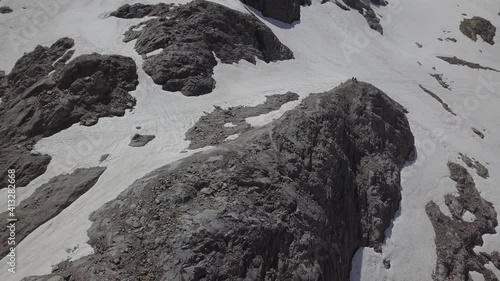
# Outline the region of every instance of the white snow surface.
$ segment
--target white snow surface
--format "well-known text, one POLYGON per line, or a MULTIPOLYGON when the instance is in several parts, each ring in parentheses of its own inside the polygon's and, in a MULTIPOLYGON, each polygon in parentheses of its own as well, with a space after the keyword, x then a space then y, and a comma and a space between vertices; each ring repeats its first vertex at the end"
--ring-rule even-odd
MULTIPOLYGON (((6 258, 0 262, 0 280, 15 281, 27 276, 50 273, 52 266, 67 258, 75 259, 93 253, 88 243, 87 230, 90 226, 89 214, 114 198, 134 181, 156 168, 196 152, 180 153, 189 146, 183 135, 205 111, 210 112, 214 105, 225 107, 243 105, 253 106, 265 101, 266 95, 296 92, 303 98, 310 93, 325 91, 354 76, 375 85, 409 110, 408 119, 415 136, 418 158, 403 169, 401 208, 389 229, 382 255, 370 249, 360 249, 353 258, 352 281, 363 280, 430 280, 436 261, 433 228, 424 210, 424 205, 433 199, 445 213, 449 213, 442 196, 456 191, 454 183, 448 177, 447 160, 459 161, 458 152, 464 153, 484 163, 490 171, 490 178, 485 180, 472 173, 481 194, 500 212, 500 118, 500 73, 451 65, 439 59, 437 55, 454 56, 500 70, 500 45, 488 45, 480 39, 474 43, 458 30, 463 12, 469 17, 477 15, 488 19, 500 29, 500 3, 496 0, 391 0, 387 7, 374 7, 384 26, 384 36, 369 29, 364 18, 356 11, 345 12, 333 3, 321 4, 315 0, 312 6, 301 8, 301 20, 291 25, 261 18, 294 53, 295 60, 271 63, 258 62, 254 65, 244 61, 232 65, 218 64, 215 69, 216 88, 212 93, 199 97, 186 97, 181 94, 163 91, 141 69, 142 59, 133 49, 134 42, 122 43, 123 33, 142 19, 125 20, 105 16, 124 4, 136 3, 131 0, 3 0, 1 5, 10 6, 15 11, 0 17, 0 69, 9 72, 18 58, 39 44, 48 45, 65 36, 75 39, 75 56, 88 53, 120 54, 134 58, 138 66, 140 84, 132 94, 137 98, 137 106, 123 117, 103 118, 93 127, 74 126, 37 143, 35 150, 52 155, 52 161, 46 173, 17 191, 18 203, 51 178, 62 173, 69 173, 79 167, 108 166, 96 185, 60 214, 37 229, 17 246, 17 274, 6 272, 6 258), (146 147, 134 148, 127 145, 135 132, 157 135, 146 147), (420 89, 418 83, 436 93, 459 115, 453 116, 444 110, 438 102, 420 89), (442 73, 447 81, 451 81, 452 92, 442 88, 429 73, 442 73), (471 127, 485 129, 485 139, 481 139, 471 131, 471 127), (109 159, 99 165, 100 155, 110 153, 109 159), (385 269, 382 262, 384 258, 391 261, 391 269, 385 269), (447 37, 458 39, 457 43, 436 40, 447 37), (414 42, 423 44, 419 49, 414 42)), ((300 102, 293 102, 274 112, 246 120, 254 126, 262 126, 300 102)), ((475 249, 487 252, 500 249, 500 236, 485 234, 485 244, 475 249)), ((246 13, 247 9, 237 0, 217 0, 217 2, 246 13)), ((6 200, 1 200, 0 210, 6 210, 6 200)), ((0 190, 0 198, 6 198, 4 190, 0 190)), ((141 3, 156 3, 160 1, 145 0, 141 3)), ((474 280, 482 280, 474 274, 474 280)))

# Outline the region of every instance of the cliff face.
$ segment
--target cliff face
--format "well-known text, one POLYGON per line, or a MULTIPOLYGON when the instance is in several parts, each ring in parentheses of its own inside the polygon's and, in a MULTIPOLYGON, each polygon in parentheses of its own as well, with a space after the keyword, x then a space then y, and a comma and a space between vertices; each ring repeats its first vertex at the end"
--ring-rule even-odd
POLYGON ((352 255, 361 246, 378 247, 384 238, 384 233, 398 207, 400 199, 400 170, 413 148, 414 140, 402 107, 371 84, 347 82, 328 92, 310 95, 297 107, 267 126, 247 132, 236 140, 203 153, 199 153, 161 168, 138 180, 118 197, 91 215, 93 224, 88 233, 95 254, 73 262, 66 262, 57 266, 51 275, 31 278, 27 280, 46 280, 55 278, 70 280, 348 280, 352 255))

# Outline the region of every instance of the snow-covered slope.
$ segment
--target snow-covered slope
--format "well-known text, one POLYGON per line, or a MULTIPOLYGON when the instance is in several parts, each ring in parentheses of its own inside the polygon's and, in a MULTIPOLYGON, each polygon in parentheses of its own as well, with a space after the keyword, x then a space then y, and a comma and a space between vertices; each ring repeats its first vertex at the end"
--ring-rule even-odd
MULTIPOLYGON (((490 178, 483 179, 470 169, 482 197, 493 203, 495 210, 500 210, 500 128, 500 73, 449 64, 435 56, 453 56, 500 70, 500 45, 488 45, 480 39, 475 43, 460 32, 459 25, 464 13, 469 17, 477 15, 489 19, 495 26, 500 27, 500 2, 493 0, 471 1, 461 0, 419 1, 391 0, 387 6, 374 8, 384 28, 383 36, 367 27, 365 19, 356 11, 346 12, 333 3, 320 4, 317 0, 311 6, 301 8, 301 21, 288 25, 266 18, 261 19, 294 54, 294 60, 266 64, 258 60, 255 65, 245 62, 229 65, 219 63, 215 68, 216 88, 211 94, 198 97, 186 97, 178 93, 165 92, 141 69, 142 59, 133 48, 134 41, 126 44, 120 41, 128 27, 141 20, 126 20, 104 16, 122 5, 136 1, 75 0, 50 0, 44 4, 36 0, 5 0, 0 4, 10 6, 15 12, 0 16, 0 57, 0 69, 9 72, 18 58, 39 44, 48 45, 65 36, 75 39, 76 55, 93 52, 125 55, 133 58, 139 66, 139 85, 132 95, 138 99, 134 110, 119 118, 103 118, 93 127, 74 126, 37 143, 35 150, 53 156, 47 172, 23 188, 17 190, 18 202, 27 197, 39 186, 58 174, 72 172, 76 167, 108 166, 95 186, 57 216, 40 227, 19 244, 17 272, 14 276, 6 270, 6 258, 0 262, 0 280, 19 280, 23 277, 50 273, 52 266, 67 258, 75 259, 91 252, 86 231, 90 227, 89 214, 116 196, 134 181, 156 168, 195 152, 187 149, 188 144, 183 135, 205 111, 210 112, 215 104, 224 107, 243 105, 255 105, 263 102, 266 95, 293 91, 304 97, 310 93, 325 91, 354 76, 378 87, 409 110, 408 118, 417 143, 417 159, 404 168, 401 209, 389 230, 382 255, 370 249, 360 249, 354 258, 351 280, 430 280, 436 263, 434 230, 423 208, 433 199, 445 213, 444 195, 455 191, 455 184, 448 177, 447 160, 458 160, 458 153, 464 153, 486 165, 490 172, 490 178), (128 146, 130 137, 138 132, 157 136, 147 146, 138 148, 128 146), (419 84, 437 94, 458 116, 451 115, 433 98, 420 89, 419 84), (452 91, 444 89, 430 74, 443 74, 452 91), (484 131, 484 140, 472 133, 471 126, 484 131), (107 161, 98 163, 102 154, 111 154, 107 161), (384 268, 383 259, 391 260, 391 269, 384 268), (442 40, 448 37, 456 38, 457 42, 442 40)), ((485 242, 480 251, 489 252, 500 249, 500 235, 483 236, 485 242)), ((249 120, 251 124, 260 125, 280 115, 295 102, 265 116, 249 120)), ((238 0, 214 1, 244 12, 249 12, 238 0)), ((6 210, 6 200, 0 200, 0 210, 6 210)), ((144 3, 155 3, 159 1, 140 1, 144 3)), ((7 198, 1 189, 0 197, 7 198)))

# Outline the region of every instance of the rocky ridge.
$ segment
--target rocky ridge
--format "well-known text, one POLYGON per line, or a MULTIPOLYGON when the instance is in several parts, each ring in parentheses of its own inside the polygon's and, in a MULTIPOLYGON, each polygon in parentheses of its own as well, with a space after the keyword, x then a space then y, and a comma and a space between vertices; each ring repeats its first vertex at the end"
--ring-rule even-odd
POLYGON ((352 255, 359 247, 366 246, 379 248, 384 238, 384 232, 400 204, 400 171, 413 148, 414 140, 402 107, 373 86, 365 83, 346 82, 329 92, 309 95, 298 107, 267 126, 247 132, 236 140, 163 167, 138 180, 114 200, 106 204, 91 215, 92 225, 88 233, 95 253, 78 260, 59 264, 51 275, 25 278, 30 281, 63 280, 323 280, 348 280, 352 255))

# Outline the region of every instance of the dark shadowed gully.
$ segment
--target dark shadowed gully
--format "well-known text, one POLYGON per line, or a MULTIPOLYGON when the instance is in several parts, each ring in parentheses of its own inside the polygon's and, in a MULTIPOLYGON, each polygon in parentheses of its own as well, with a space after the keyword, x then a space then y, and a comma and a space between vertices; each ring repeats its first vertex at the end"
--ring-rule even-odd
POLYGON ((267 126, 244 133, 240 138, 210 150, 167 165, 138 180, 117 197, 92 214, 90 218, 93 223, 87 234, 96 253, 78 260, 59 264, 51 275, 28 278, 24 280, 254 280, 349 280, 351 257, 359 247, 365 246, 379 248, 384 238, 384 232, 399 206, 400 198, 400 171, 413 148, 414 140, 402 107, 372 85, 363 82, 355 83, 349 81, 328 92, 310 95, 298 106, 267 126))
POLYGON ((226 64, 238 63, 241 59, 255 64, 257 59, 268 62, 293 59, 293 54, 291 50, 280 42, 270 29, 255 16, 243 13, 209 1, 196 0, 187 4, 166 9, 158 6, 147 6, 143 5, 141 9, 134 9, 130 6, 121 8, 112 14, 118 17, 140 17, 154 12, 157 17, 144 22, 132 27, 125 35, 126 42, 136 39, 135 50, 145 58, 143 68, 147 74, 166 91, 179 91, 188 96, 197 96, 209 93, 215 88, 216 83, 212 76, 214 67, 218 64, 217 59, 226 64), (149 52, 160 50, 158 54, 148 56, 149 52), (137 30, 140 25, 143 29, 137 30))

